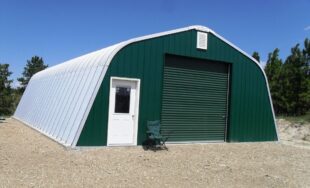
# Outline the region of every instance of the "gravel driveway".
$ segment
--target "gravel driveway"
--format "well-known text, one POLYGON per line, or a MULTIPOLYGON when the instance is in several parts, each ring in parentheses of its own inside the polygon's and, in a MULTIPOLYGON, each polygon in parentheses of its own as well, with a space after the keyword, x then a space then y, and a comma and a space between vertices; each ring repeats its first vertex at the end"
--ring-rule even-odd
POLYGON ((5 123, 0 123, 0 187, 137 187, 245 187, 310 187, 310 149, 279 143, 228 143, 181 145, 168 145, 170 151, 145 151, 140 147, 106 147, 74 150, 65 148, 32 129, 13 119, 7 119, 5 123))

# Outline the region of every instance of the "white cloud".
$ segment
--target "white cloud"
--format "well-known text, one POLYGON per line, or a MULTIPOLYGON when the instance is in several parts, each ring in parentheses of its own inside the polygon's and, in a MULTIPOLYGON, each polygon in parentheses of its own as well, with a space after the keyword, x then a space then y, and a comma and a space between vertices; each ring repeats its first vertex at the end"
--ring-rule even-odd
POLYGON ((260 66, 263 68, 265 68, 267 62, 265 61, 260 61, 260 66))
POLYGON ((310 25, 304 28, 305 31, 310 30, 310 25))
POLYGON ((21 86, 19 81, 18 81, 14 79, 12 84, 11 85, 12 88, 17 88, 21 86))

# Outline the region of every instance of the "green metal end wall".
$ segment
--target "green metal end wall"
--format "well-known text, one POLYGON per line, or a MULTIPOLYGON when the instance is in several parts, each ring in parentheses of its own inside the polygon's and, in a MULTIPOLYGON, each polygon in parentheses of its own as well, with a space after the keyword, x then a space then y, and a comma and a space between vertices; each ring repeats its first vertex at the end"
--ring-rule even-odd
POLYGON ((146 121, 151 120, 161 119, 162 84, 163 82, 163 69, 165 58, 165 54, 171 54, 223 62, 230 63, 231 67, 230 97, 227 141, 232 142, 255 141, 272 141, 277 140, 276 132, 266 84, 264 76, 259 67, 253 61, 212 34, 208 33, 208 51, 196 49, 196 30, 192 30, 179 33, 146 40, 130 44, 118 52, 111 62, 88 117, 77 144, 79 146, 103 146, 107 144, 107 130, 110 80, 110 76, 137 78, 141 78, 139 117, 138 138, 138 143, 140 146, 146 138, 146 121))

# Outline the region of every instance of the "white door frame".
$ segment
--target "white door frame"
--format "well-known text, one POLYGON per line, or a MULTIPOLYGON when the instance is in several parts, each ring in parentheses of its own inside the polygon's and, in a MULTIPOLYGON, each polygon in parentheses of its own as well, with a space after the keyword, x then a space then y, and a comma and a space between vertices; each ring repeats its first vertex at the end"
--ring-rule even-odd
MULTIPOLYGON (((140 90, 140 79, 136 78, 118 77, 111 77, 110 80, 109 102, 108 111, 108 127, 107 134, 109 134, 109 129, 111 125, 110 123, 111 121, 110 113, 110 109, 111 93, 110 94, 111 90, 112 84, 114 80, 129 81, 137 82, 136 83, 136 94, 135 107, 134 112, 135 110, 134 125, 133 123, 134 129, 133 137, 134 139, 134 143, 131 145, 136 146, 137 144, 138 128, 139 112, 139 108, 140 90)), ((107 135, 107 146, 132 146, 125 144, 127 145, 119 144, 121 145, 114 144, 110 144, 109 141, 109 135, 107 135)))

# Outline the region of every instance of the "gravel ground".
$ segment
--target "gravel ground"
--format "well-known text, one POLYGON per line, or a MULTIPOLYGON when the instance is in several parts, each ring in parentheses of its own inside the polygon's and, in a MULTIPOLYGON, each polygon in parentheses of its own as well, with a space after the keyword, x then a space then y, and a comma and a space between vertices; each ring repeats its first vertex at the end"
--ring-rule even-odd
POLYGON ((272 143, 228 143, 181 145, 169 145, 169 151, 145 151, 140 147, 106 147, 87 149, 67 149, 28 127, 13 119, 7 119, 5 123, 0 123, 0 187, 137 187, 246 187, 310 187, 310 149, 306 147, 303 148, 276 142, 272 143))

